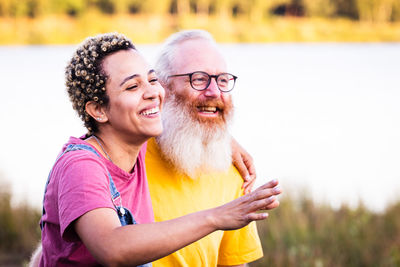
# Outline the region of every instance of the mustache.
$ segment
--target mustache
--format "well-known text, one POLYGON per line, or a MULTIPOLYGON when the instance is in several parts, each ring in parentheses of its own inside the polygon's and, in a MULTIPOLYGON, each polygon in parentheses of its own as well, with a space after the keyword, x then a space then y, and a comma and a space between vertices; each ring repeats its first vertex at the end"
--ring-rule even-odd
POLYGON ((199 107, 215 107, 220 110, 224 110, 226 106, 221 100, 217 99, 213 99, 209 100, 197 100, 192 103, 192 106, 196 108, 199 107))
POLYGON ((167 96, 165 103, 167 104, 167 102, 180 108, 186 110, 188 115, 193 119, 202 123, 207 123, 211 126, 215 126, 215 123, 221 124, 225 124, 233 117, 234 106, 231 98, 227 98, 224 102, 222 98, 196 98, 192 99, 186 94, 181 94, 174 92, 167 96), (198 107, 216 107, 219 114, 218 118, 212 119, 203 118, 199 117, 198 112, 198 107))
POLYGON ((221 110, 223 110, 227 107, 221 99, 197 99, 190 101, 188 99, 185 95, 179 94, 174 94, 172 97, 173 103, 174 101, 177 106, 185 106, 192 107, 196 108, 200 106, 212 106, 217 108, 221 110))

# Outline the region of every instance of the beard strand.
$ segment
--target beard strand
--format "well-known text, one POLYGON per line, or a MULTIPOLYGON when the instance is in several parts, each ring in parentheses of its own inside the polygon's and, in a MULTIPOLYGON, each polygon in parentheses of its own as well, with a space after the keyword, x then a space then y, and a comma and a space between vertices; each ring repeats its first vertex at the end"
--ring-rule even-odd
POLYGON ((183 173, 192 178, 197 178, 200 174, 215 171, 227 171, 232 163, 231 138, 228 130, 228 126, 231 120, 233 111, 232 105, 225 109, 223 115, 215 121, 200 121, 194 113, 193 105, 187 105, 188 101, 182 99, 174 95, 170 95, 164 106, 162 113, 164 131, 156 140, 165 159, 169 161, 179 172, 183 173))

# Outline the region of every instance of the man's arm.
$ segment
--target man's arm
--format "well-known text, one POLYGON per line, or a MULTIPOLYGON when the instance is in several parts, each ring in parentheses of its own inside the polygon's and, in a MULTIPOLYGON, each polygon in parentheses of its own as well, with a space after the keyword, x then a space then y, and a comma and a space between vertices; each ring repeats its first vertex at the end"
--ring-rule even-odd
POLYGON ((232 162, 239 172, 244 181, 242 188, 244 188, 244 192, 245 194, 250 192, 253 186, 256 179, 256 173, 253 159, 249 153, 232 137, 231 145, 232 149, 232 162))

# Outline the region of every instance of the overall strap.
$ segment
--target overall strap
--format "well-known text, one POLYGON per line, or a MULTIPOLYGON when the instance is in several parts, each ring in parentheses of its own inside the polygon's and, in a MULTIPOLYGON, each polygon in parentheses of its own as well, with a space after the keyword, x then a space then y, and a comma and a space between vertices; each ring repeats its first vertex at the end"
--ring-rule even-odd
MULTIPOLYGON (((99 154, 95 149, 88 145, 82 144, 69 144, 62 154, 60 154, 57 158, 48 176, 44 192, 43 201, 42 218, 44 214, 45 216, 45 210, 44 206, 45 194, 46 194, 48 185, 50 181, 50 177, 54 168, 55 165, 62 156, 66 153, 71 151, 82 150, 90 151, 96 155, 100 158, 102 157, 99 154)), ((116 209, 118 210, 117 207, 118 206, 122 207, 122 202, 119 191, 117 189, 110 174, 107 169, 109 180, 109 187, 111 195, 112 201, 116 209), (116 204, 116 201, 119 197, 119 205, 116 204)), ((44 226, 44 223, 42 219, 40 225, 42 230, 44 226)))

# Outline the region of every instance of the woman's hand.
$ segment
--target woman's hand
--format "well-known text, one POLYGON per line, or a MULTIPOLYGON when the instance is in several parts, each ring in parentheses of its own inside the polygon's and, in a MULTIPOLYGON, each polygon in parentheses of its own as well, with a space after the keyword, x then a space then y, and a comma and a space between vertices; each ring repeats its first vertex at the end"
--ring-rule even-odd
POLYGON ((267 218, 268 213, 264 212, 257 212, 259 211, 274 208, 279 206, 279 202, 276 198, 282 191, 278 185, 278 181, 273 180, 258 188, 254 191, 228 203, 212 210, 212 219, 217 230, 234 230, 245 226, 252 221, 261 220, 267 218))
POLYGON ((241 175, 244 181, 242 188, 244 188, 244 193, 250 193, 256 179, 256 173, 254 164, 253 159, 249 153, 232 137, 231 145, 232 149, 232 162, 235 166, 241 175))

